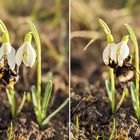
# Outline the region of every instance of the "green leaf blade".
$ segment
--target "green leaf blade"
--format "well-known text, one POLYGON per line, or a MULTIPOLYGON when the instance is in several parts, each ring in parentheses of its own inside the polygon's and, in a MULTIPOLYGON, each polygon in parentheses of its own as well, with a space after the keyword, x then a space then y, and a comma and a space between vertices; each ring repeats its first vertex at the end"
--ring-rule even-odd
POLYGON ((32 92, 32 100, 34 107, 35 112, 37 112, 38 108, 37 110, 38 107, 37 104, 38 106, 37 102, 38 104, 36 94, 36 90, 35 86, 32 86, 31 92, 32 90, 31 94, 32 92))
POLYGON ((42 122, 42 126, 46 125, 50 120, 50 119, 56 115, 64 106, 66 106, 69 101, 69 98, 67 98, 56 110, 52 113, 42 122))
POLYGON ((105 80, 106 89, 107 89, 108 96, 111 102, 112 102, 113 98, 112 100, 112 95, 111 84, 109 80, 105 80))
POLYGON ((19 114, 21 111, 23 107, 26 100, 26 93, 24 91, 24 94, 20 104, 16 113, 16 115, 20 115, 19 114))
POLYGON ((49 103, 52 91, 52 82, 50 79, 48 83, 47 81, 47 84, 44 95, 42 102, 42 117, 43 119, 46 115, 47 108, 49 103))

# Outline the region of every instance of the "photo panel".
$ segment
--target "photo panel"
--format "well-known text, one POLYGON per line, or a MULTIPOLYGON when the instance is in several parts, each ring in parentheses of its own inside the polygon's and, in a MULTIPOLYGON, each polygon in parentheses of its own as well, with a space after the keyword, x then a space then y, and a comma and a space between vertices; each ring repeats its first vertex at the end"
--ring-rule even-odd
POLYGON ((0 112, 0 140, 65 140, 69 139, 69 74, 68 70, 69 62, 68 56, 69 50, 69 0, 10 0, 8 1, 0 0, 0 76, 0 92, 1 90, 0 99, 1 103, 0 112))
POLYGON ((113 1, 109 0, 71 0, 71 71, 71 116, 70 114, 71 121, 71 130, 70 135, 72 140, 78 139, 81 140, 123 140, 134 139, 132 140, 140 139, 140 129, 139 125, 140 119, 139 92, 139 43, 140 38, 139 33, 140 26, 139 22, 140 10, 139 11, 140 3, 138 0, 135 1, 129 0, 124 1, 118 0, 113 1))

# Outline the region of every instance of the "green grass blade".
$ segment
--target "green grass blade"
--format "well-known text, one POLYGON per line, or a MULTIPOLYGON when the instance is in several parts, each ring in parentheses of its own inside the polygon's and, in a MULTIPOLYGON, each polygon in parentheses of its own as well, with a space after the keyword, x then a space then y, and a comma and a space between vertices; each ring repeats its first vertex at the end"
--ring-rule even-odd
POLYGON ((32 99, 35 111, 37 111, 37 103, 36 90, 35 86, 32 86, 31 92, 32 90, 31 94, 32 92, 32 99))
POLYGON ((103 130, 102 133, 102 140, 105 140, 105 136, 103 130))
POLYGON ((23 107, 26 100, 26 94, 25 91, 21 102, 16 113, 16 115, 20 115, 19 114, 21 111, 23 107))
POLYGON ((112 100, 112 91, 111 93, 112 89, 111 91, 111 85, 110 80, 105 80, 106 89, 107 89, 108 96, 111 102, 112 102, 113 98, 112 100))
POLYGON ((137 99, 137 95, 136 90, 134 83, 132 83, 130 87, 131 94, 133 107, 135 111, 135 113, 137 117, 138 121, 140 121, 140 112, 139 99, 137 99))
POLYGON ((11 140, 12 138, 13 129, 13 125, 11 121, 10 128, 10 132, 8 136, 7 140, 11 140))
POLYGON ((47 83, 44 95, 42 102, 42 117, 43 119, 46 115, 47 108, 49 103, 52 91, 52 81, 51 80, 48 82, 47 83))
POLYGON ((11 106, 12 104, 12 99, 10 93, 10 92, 7 88, 6 91, 9 103, 10 103, 11 106))
POLYGON ((114 117, 113 121, 113 125, 111 134, 109 138, 109 140, 112 140, 113 139, 113 135, 115 131, 116 127, 116 122, 114 117))
POLYGON ((69 98, 67 98, 58 108, 45 119, 42 124, 43 126, 47 124, 50 120, 50 119, 56 115, 69 101, 69 98))
POLYGON ((131 95, 133 103, 137 104, 136 103, 136 93, 135 89, 136 91, 135 86, 133 82, 130 86, 131 95))

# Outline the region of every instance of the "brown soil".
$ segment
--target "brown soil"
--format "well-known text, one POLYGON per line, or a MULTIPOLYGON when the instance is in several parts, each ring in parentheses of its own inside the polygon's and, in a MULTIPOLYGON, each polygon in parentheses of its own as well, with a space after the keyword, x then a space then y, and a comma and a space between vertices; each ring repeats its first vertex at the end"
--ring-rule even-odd
MULTIPOLYGON (((31 103, 26 103, 23 110, 19 116, 13 120, 12 121, 9 107, 10 108, 6 98, 5 93, 2 93, 0 97, 1 102, 1 106, 0 110, 1 114, 0 125, 0 139, 2 140, 6 140, 7 138, 7 134, 9 133, 10 125, 11 120, 13 123, 13 129, 12 140, 27 140, 25 139, 34 140, 45 140, 49 139, 58 140, 68 139, 68 115, 67 117, 68 111, 68 107, 66 107, 50 121, 48 125, 42 131, 38 126, 38 124, 37 124, 35 115, 31 103)), ((63 96, 57 96, 54 101, 56 103, 54 106, 54 104, 49 108, 47 113, 49 114, 56 108, 60 105, 56 100, 60 100, 61 103, 66 98, 63 96)))

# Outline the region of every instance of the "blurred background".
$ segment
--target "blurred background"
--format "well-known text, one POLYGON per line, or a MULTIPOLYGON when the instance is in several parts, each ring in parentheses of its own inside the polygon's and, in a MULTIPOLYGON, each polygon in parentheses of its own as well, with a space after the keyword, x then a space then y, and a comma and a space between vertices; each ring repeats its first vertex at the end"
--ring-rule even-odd
MULTIPOLYGON (((69 2, 68 0, 10 0, 6 1, 4 0, 0 0, 0 17, 7 27, 10 35, 11 42, 13 46, 17 50, 22 44, 24 39, 24 35, 29 31, 29 27, 26 22, 30 20, 34 23, 39 33, 42 47, 42 92, 44 90, 48 76, 52 72, 53 90, 51 100, 49 106, 48 114, 52 112, 55 109, 69 96, 68 91, 68 59, 69 35, 68 37, 69 2)), ((36 65, 32 68, 28 68, 23 65, 20 67, 19 82, 16 83, 15 89, 17 92, 16 96, 18 101, 20 102, 22 96, 24 91, 30 92, 32 85, 36 84, 36 65)), ((57 139, 61 138, 68 137, 68 106, 63 109, 49 125, 53 127, 51 132, 56 134, 57 139), (61 130, 61 134, 60 132, 59 128, 61 130)), ((32 118, 35 122, 35 114, 34 116, 32 105, 30 106, 27 104, 23 110, 23 114, 25 113, 27 117, 32 118), (31 117, 27 115, 27 111, 32 112, 31 117)), ((0 98, 3 102, 3 105, 7 107, 8 103, 7 102, 7 97, 3 93, 0 98)), ((18 125, 19 127, 18 121, 17 124, 13 124, 17 127, 13 128, 19 130, 18 125)), ((39 139, 43 132, 38 132, 39 139)), ((28 132, 29 130, 27 125, 27 130, 22 130, 20 131, 28 132)), ((0 111, 4 112, 5 108, 0 111)), ((35 47, 33 40, 33 46, 35 47)), ((7 129, 8 125, 5 126, 7 129)), ((3 131, 0 133, 3 134, 3 131)), ((1 37, 0 40, 1 43, 1 37)), ((0 126, 1 129, 1 123, 0 126)), ((10 109, 9 112, 10 114, 10 109)), ((38 131, 40 130, 35 130, 38 131)))
MULTIPOLYGON (((98 66, 100 66, 103 64, 102 57, 102 52, 104 48, 105 48, 107 44, 106 37, 99 24, 98 19, 101 18, 107 23, 111 30, 114 37, 115 43, 120 42, 120 41, 124 34, 129 34, 124 26, 125 23, 129 24, 134 30, 139 42, 140 36, 140 9, 139 11, 140 5, 140 1, 136 0, 116 0, 112 2, 111 0, 75 0, 77 1, 72 0, 72 7, 71 12, 72 10, 71 19, 72 22, 71 27, 71 40, 72 44, 71 48, 72 56, 71 60, 72 64, 72 75, 76 74, 77 75, 81 75, 84 77, 91 78, 91 74, 98 69, 98 73, 99 71, 98 66), (93 43, 90 45, 86 51, 83 51, 84 47, 88 44, 91 39, 93 39, 93 43)), ((130 49, 132 48, 131 46, 130 49)), ((100 69, 102 68, 101 66, 100 69)))
MULTIPOLYGON (((110 69, 103 63, 102 56, 103 49, 107 46, 107 41, 106 36, 99 24, 99 18, 103 19, 107 24, 111 30, 114 37, 116 43, 120 42, 124 35, 128 34, 127 30, 124 25, 126 23, 130 25, 134 31, 140 45, 140 1, 138 0, 99 0, 71 0, 71 64, 71 115, 71 124, 72 138, 75 139, 78 137, 80 139, 100 139, 103 131, 106 136, 109 136, 112 128, 112 121, 110 111, 110 106, 105 85, 105 81, 103 81, 109 77, 108 70, 110 69), (84 51, 85 46, 90 42, 90 44, 88 48, 84 51), (90 41, 92 40, 92 44, 90 41), (78 127, 76 126, 78 123, 78 127)), ((121 107, 120 112, 115 116, 118 123, 114 138, 123 139, 135 139, 140 138, 139 129, 139 124, 132 121, 131 116, 135 117, 133 110, 130 94, 128 98, 121 107), (120 114, 125 114, 128 116, 123 118, 120 114), (129 126, 133 122, 133 126, 129 127, 129 126), (131 111, 131 114, 127 113, 131 111), (129 130, 126 128, 130 128, 129 130), (135 135, 137 132, 137 136, 135 135)), ((116 88, 116 101, 120 99, 122 91, 119 84, 115 78, 116 88)), ((129 42, 130 51, 134 48, 130 40, 129 42)))

